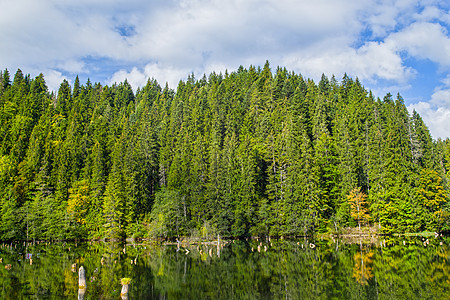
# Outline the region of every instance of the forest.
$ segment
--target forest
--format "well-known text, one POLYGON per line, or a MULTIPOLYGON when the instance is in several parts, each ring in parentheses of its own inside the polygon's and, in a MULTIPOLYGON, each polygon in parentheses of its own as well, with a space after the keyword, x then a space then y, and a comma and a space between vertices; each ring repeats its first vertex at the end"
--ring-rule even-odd
POLYGON ((83 85, 77 76, 72 86, 64 79, 57 92, 48 91, 43 74, 33 78, 18 69, 13 77, 8 70, 0 71, 0 240, 50 240, 148 238, 171 238, 183 236, 224 237, 273 236, 302 236, 325 232, 336 233, 344 228, 370 225, 387 234, 425 231, 448 232, 450 228, 449 180, 450 176, 450 140, 434 140, 418 112, 409 113, 401 96, 386 95, 381 99, 366 90, 359 80, 345 75, 340 81, 323 75, 318 83, 279 66, 274 72, 267 61, 263 67, 239 67, 236 71, 210 74, 198 79, 191 75, 174 90, 151 79, 135 92, 127 81, 108 86, 88 81, 83 85))

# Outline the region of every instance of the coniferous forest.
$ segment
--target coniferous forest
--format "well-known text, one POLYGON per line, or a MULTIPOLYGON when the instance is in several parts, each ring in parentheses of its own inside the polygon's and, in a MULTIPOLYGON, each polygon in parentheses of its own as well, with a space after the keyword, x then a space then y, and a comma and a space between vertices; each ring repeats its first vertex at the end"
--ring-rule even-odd
POLYGON ((375 226, 383 233, 395 233, 450 230, 449 180, 450 176, 450 140, 433 140, 419 113, 409 114, 401 96, 388 94, 381 99, 365 89, 360 82, 345 75, 342 79, 322 77, 318 83, 282 68, 271 71, 268 61, 263 67, 241 67, 235 72, 220 74, 213 73, 196 80, 192 74, 186 81, 180 81, 176 90, 161 87, 155 80, 149 80, 146 86, 134 92, 127 81, 109 86, 88 82, 81 84, 77 76, 72 86, 64 79, 57 92, 49 92, 42 74, 33 79, 18 70, 13 77, 7 70, 0 72, 0 240, 159 237, 220 235, 225 237, 310 235, 322 232, 338 232, 345 227, 375 226))

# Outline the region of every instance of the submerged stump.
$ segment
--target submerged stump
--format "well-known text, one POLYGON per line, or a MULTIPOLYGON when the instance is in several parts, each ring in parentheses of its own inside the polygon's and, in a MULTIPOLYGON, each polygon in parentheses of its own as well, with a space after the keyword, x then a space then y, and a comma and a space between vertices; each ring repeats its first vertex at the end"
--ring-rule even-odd
POLYGON ((128 299, 128 296, 129 286, 131 282, 131 278, 122 278, 121 280, 122 288, 121 293, 121 297, 123 300, 128 299))
POLYGON ((78 300, 84 300, 85 296, 86 289, 79 289, 78 292, 78 300))
POLYGON ((86 289, 86 274, 85 270, 83 266, 82 265, 79 269, 79 289, 86 289))
POLYGON ((84 298, 86 290, 86 274, 85 270, 83 266, 82 265, 79 269, 79 283, 78 296, 78 300, 84 300, 84 298))

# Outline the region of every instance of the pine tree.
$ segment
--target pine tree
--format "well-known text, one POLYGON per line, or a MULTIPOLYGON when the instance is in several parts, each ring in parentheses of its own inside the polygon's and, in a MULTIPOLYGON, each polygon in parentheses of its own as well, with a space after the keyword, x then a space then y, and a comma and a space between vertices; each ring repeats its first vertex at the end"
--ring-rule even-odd
POLYGON ((0 72, 0 98, 2 95, 11 84, 10 75, 8 70, 6 69, 2 72, 0 72))
POLYGON ((273 75, 268 62, 262 67, 239 68, 236 72, 213 73, 198 80, 192 74, 174 90, 160 87, 154 79, 134 94, 128 81, 104 87, 98 83, 81 85, 77 76, 72 91, 67 80, 63 81, 57 94, 49 93, 42 74, 33 79, 17 70, 12 84, 7 70, 0 74, 0 239, 34 238, 121 238, 125 236, 145 236, 148 229, 152 236, 167 237, 192 234, 205 236, 217 233, 228 236, 301 235, 324 231, 339 231, 339 227, 356 225, 347 195, 366 194, 373 221, 385 232, 432 230, 448 230, 450 154, 450 140, 433 141, 421 117, 415 112, 410 116, 400 95, 394 100, 390 94, 378 100, 358 82, 345 75, 340 83, 323 75, 318 83, 278 67, 273 75))
POLYGON ((428 129, 424 123, 420 115, 414 110, 411 117, 410 130, 410 137, 411 149, 414 162, 423 168, 434 168, 433 148, 433 144, 431 136, 428 129))
POLYGON ((71 89, 69 84, 67 80, 63 80, 63 82, 60 86, 60 87, 58 91, 58 95, 56 105, 56 109, 58 113, 64 116, 67 116, 68 111, 68 107, 69 107, 72 95, 71 94, 71 89))
POLYGON ((442 180, 436 171, 428 169, 422 169, 417 186, 417 203, 419 206, 419 211, 416 216, 416 220, 420 225, 417 227, 421 230, 432 231, 441 231, 444 225, 449 223, 450 217, 449 212, 444 210, 444 204, 448 202, 448 196, 442 184, 442 180))
POLYGON ((114 239, 118 239, 123 237, 125 224, 124 223, 124 213, 127 194, 125 192, 125 180, 123 172, 123 155, 124 139, 119 139, 116 143, 112 155, 112 167, 109 175, 103 200, 103 213, 105 233, 104 233, 107 238, 114 239))

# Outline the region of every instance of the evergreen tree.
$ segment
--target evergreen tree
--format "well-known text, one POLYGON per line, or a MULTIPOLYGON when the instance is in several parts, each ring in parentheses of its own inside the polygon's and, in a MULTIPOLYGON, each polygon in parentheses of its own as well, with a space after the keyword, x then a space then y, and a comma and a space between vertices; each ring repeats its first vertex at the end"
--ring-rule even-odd
POLYGON ((125 180, 123 172, 123 146, 124 140, 122 139, 117 141, 112 154, 112 166, 106 186, 103 202, 103 215, 105 232, 104 233, 107 238, 114 239, 118 239, 123 237, 125 224, 124 223, 124 215, 126 199, 127 197, 125 187, 125 180))
POLYGON ((62 82, 57 94, 49 93, 42 74, 33 79, 18 69, 12 82, 8 71, 0 72, 0 239, 20 239, 117 238, 151 236, 169 238, 182 235, 223 236, 311 235, 317 232, 334 231, 361 223, 361 215, 356 216, 347 196, 367 195, 367 206, 361 205, 371 211, 371 221, 384 232, 441 231, 449 230, 450 141, 433 141, 427 127, 417 112, 409 114, 400 95, 394 100, 390 93, 380 101, 357 80, 345 75, 340 83, 323 75, 318 83, 278 67, 273 74, 267 61, 263 67, 240 67, 236 72, 212 73, 197 80, 192 74, 175 89, 163 88, 153 79, 135 93, 127 81, 109 86, 88 82, 83 85, 76 76, 72 90, 67 79, 62 82))

